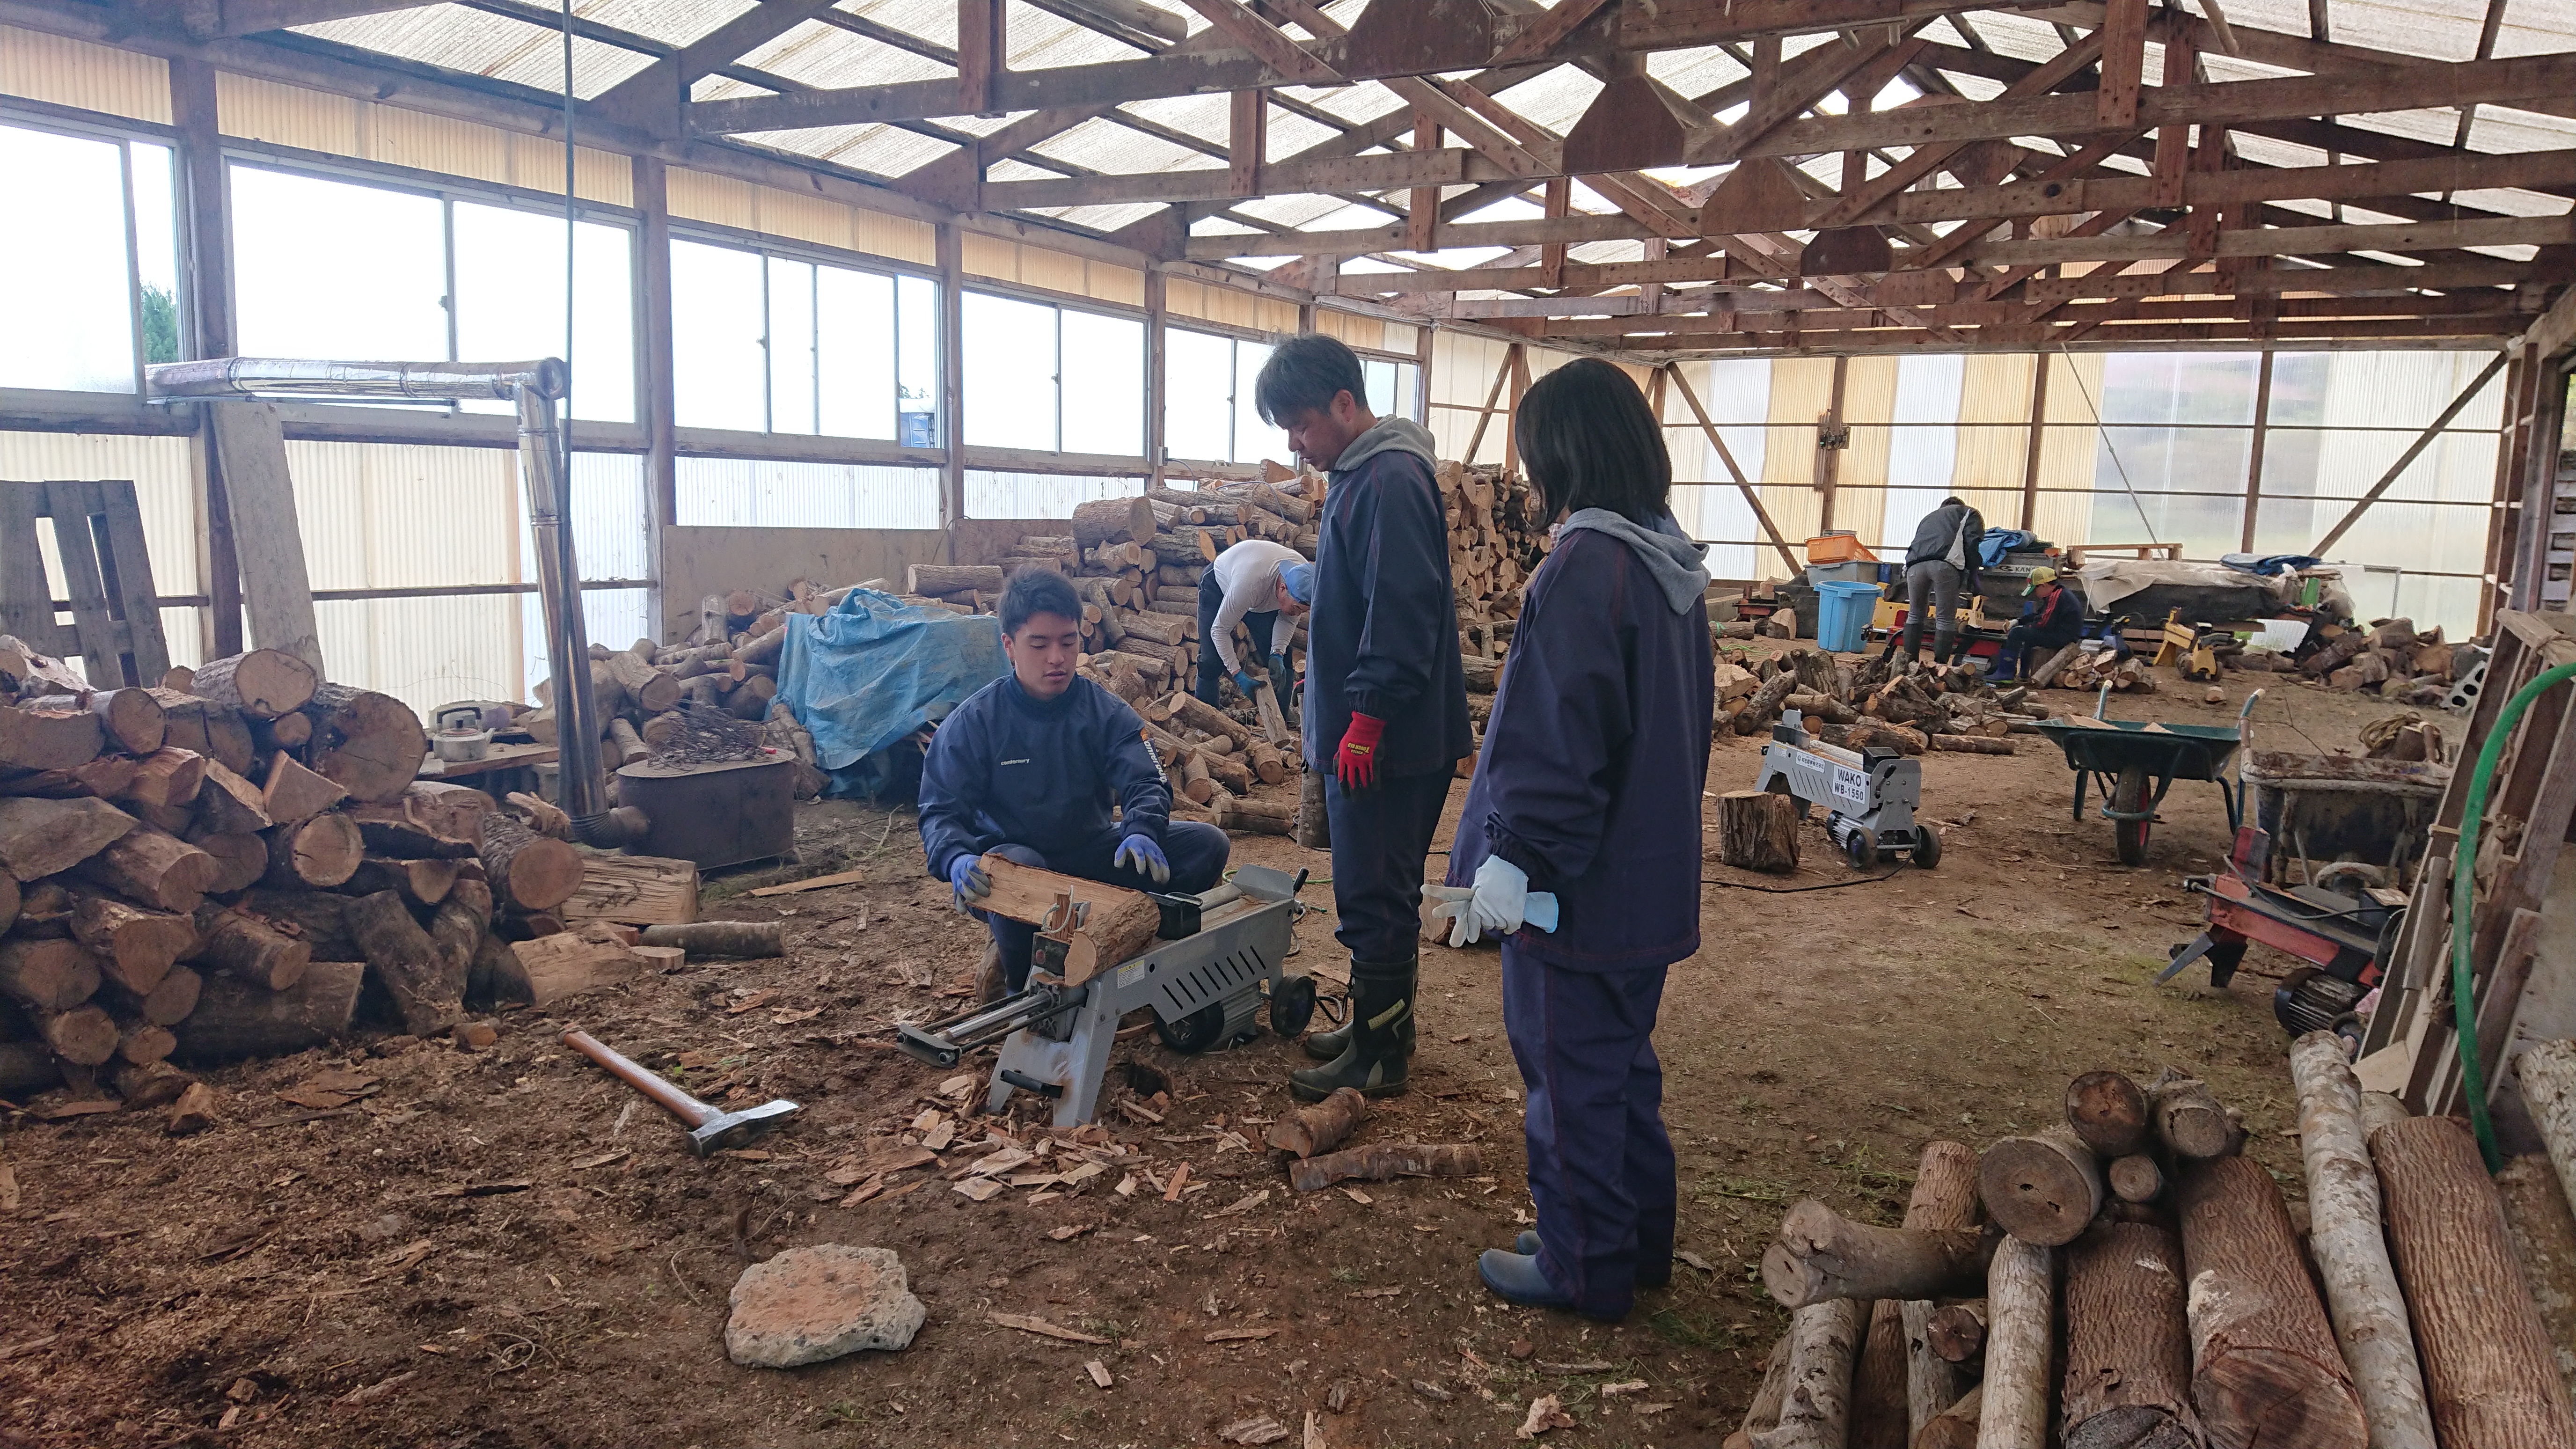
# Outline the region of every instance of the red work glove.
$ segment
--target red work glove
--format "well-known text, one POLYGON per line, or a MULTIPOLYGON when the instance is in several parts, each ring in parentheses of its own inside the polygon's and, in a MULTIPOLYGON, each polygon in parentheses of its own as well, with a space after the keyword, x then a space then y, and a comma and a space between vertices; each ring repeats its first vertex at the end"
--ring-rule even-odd
POLYGON ((1375 749, 1385 727, 1385 721, 1356 711, 1351 716, 1346 732, 1340 743, 1335 762, 1336 773, 1345 790, 1373 788, 1375 781, 1375 749))

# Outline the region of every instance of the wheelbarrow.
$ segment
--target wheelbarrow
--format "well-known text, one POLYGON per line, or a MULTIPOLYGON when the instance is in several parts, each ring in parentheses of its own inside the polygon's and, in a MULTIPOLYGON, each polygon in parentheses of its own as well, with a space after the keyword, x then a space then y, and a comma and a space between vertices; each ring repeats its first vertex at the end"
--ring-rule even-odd
POLYGON ((2116 848, 2120 862, 2134 867, 2145 863, 2150 832, 2159 806, 2176 780, 2206 780, 2217 784, 2226 807, 2231 836, 2241 822, 2241 786, 2223 774, 2242 741, 2245 721, 2263 691, 2255 690, 2245 699, 2236 728, 2104 719, 2109 688, 2106 683, 2098 697, 2096 715, 2039 722, 2035 727, 2060 746, 2074 775, 2073 818, 2082 821, 2088 778, 2097 783, 2105 801, 2099 812, 2113 823, 2116 848))

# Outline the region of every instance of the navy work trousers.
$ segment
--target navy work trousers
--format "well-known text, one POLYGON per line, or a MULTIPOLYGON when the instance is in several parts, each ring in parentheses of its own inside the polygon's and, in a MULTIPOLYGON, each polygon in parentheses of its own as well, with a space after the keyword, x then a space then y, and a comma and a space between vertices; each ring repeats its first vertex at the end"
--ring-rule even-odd
MULTIPOLYGON (((1049 857, 1028 846, 1001 844, 992 851, 1023 865, 1134 889, 1168 893, 1195 893, 1212 889, 1222 877, 1231 847, 1223 830, 1202 822, 1174 821, 1166 825, 1160 842, 1172 871, 1168 884, 1157 884, 1148 875, 1112 864, 1124 832, 1114 828, 1073 851, 1049 857)), ((978 910, 999 949, 1007 987, 1015 992, 1027 986, 1036 926, 978 910)))
POLYGON ((1613 1320, 1630 1308, 1641 1267, 1658 1280, 1668 1271, 1674 1243, 1677 1193, 1675 1153, 1660 1116, 1663 1075, 1650 1041, 1668 968, 1595 973, 1553 967, 1531 958, 1509 936, 1502 941, 1502 984, 1507 1035, 1528 1093, 1525 1127, 1529 1180, 1541 1243, 1540 1266, 1551 1285, 1571 1295, 1578 1312, 1613 1320))
POLYGON ((1417 957, 1424 868, 1453 776, 1446 770, 1388 778, 1364 790, 1345 791, 1337 777, 1326 777, 1326 806, 1330 832, 1336 924, 1335 939, 1356 960, 1377 963, 1405 962, 1417 957))

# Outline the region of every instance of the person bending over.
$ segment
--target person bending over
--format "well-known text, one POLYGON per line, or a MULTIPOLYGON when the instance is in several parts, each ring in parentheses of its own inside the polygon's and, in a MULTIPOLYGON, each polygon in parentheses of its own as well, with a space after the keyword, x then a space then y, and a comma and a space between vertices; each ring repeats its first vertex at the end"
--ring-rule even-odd
POLYGON ((2028 667, 2043 663, 2058 650, 2082 637, 2085 612, 2083 601, 2063 585, 2056 570, 2043 566, 2032 569, 2025 593, 2030 596, 2022 618, 2010 627, 1986 677, 2004 680, 2021 678, 2028 667))
POLYGON ((1237 652, 1235 625, 1246 624, 1256 641, 1267 640, 1263 666, 1283 711, 1290 700, 1288 654, 1297 616, 1305 613, 1312 588, 1312 568, 1296 550, 1266 539, 1247 539, 1224 550, 1198 581, 1199 650, 1196 697, 1213 706, 1220 702, 1220 681, 1230 674, 1248 702, 1258 681, 1237 652))
MULTIPOLYGON (((1933 657, 1936 663, 1955 663, 1960 633, 1957 611, 1963 589, 1973 591, 1981 568, 1982 519, 1978 511, 1958 497, 1950 496, 1923 519, 1905 557, 1905 579, 1908 607, 1907 620, 1901 634, 1903 654, 1908 664, 1918 659, 1928 614, 1933 620, 1933 657)), ((1889 653, 1896 652, 1897 639, 1890 639, 1889 653)))
POLYGON ((1291 1073, 1291 1090, 1300 1100, 1319 1101, 1343 1085, 1375 1097, 1403 1092, 1415 1036, 1414 1011, 1422 872, 1456 763, 1471 751, 1444 511, 1434 480, 1435 444, 1427 429, 1404 418, 1377 419, 1367 408, 1364 376, 1356 355, 1332 337, 1307 333, 1279 345, 1256 379, 1256 405, 1309 465, 1330 471, 1313 574, 1303 726, 1308 768, 1326 773, 1337 942, 1350 953, 1351 1020, 1345 1028, 1308 1037, 1305 1050, 1327 1065, 1291 1073))
POLYGON ((1193 893, 1215 887, 1229 859, 1229 839, 1213 825, 1169 819, 1171 791, 1142 736, 1142 722, 1128 704, 1073 671, 1080 649, 1080 603, 1070 583, 1054 573, 1028 573, 1010 583, 999 608, 1004 650, 1013 671, 967 698, 937 729, 925 759, 918 799, 920 829, 931 875, 949 881, 957 908, 987 921, 991 936, 978 989, 986 1000, 1026 986, 1036 927, 974 908, 992 889, 980 858, 989 852, 1028 866, 1137 889, 1193 893))
POLYGON ((1715 703, 1702 555, 1669 513, 1670 464, 1660 430, 1636 384, 1611 363, 1580 358, 1529 388, 1514 422, 1518 448, 1551 516, 1564 514, 1557 544, 1532 577, 1450 855, 1448 884, 1474 888, 1451 942, 1500 937, 1504 1025, 1528 1094, 1524 1128, 1536 1230, 1480 1256, 1479 1277, 1505 1300, 1615 1320, 1629 1311, 1635 1289, 1669 1281, 1676 1215, 1676 1157, 1660 1115, 1662 1071, 1650 1041, 1668 968, 1699 949, 1702 796, 1715 703), (1529 892, 1553 892, 1558 914, 1546 930, 1523 921, 1529 892))

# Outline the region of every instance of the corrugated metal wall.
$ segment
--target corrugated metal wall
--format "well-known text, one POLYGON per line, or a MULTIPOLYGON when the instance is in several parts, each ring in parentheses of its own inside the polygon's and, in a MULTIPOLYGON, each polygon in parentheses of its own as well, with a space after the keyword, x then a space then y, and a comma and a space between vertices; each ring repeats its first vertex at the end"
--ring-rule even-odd
MULTIPOLYGON (((537 190, 561 192, 564 178, 561 143, 425 113, 217 72, 219 123, 225 135, 537 190)), ((582 198, 616 206, 632 206, 632 163, 621 155, 579 148, 576 168, 582 198)))
POLYGON ((166 61, 156 57, 10 26, 0 26, 0 93, 164 125, 173 123, 166 61))
POLYGON ((1055 292, 1136 307, 1144 306, 1144 273, 1138 269, 975 233, 961 235, 960 264, 964 273, 1055 292))
POLYGON ((1166 279, 1166 312, 1173 317, 1197 319, 1236 327, 1275 333, 1295 333, 1299 324, 1299 307, 1293 302, 1179 278, 1166 279))
POLYGON ((673 216, 929 266, 936 264, 935 229, 928 224, 732 178, 674 167, 666 172, 669 207, 673 216))

